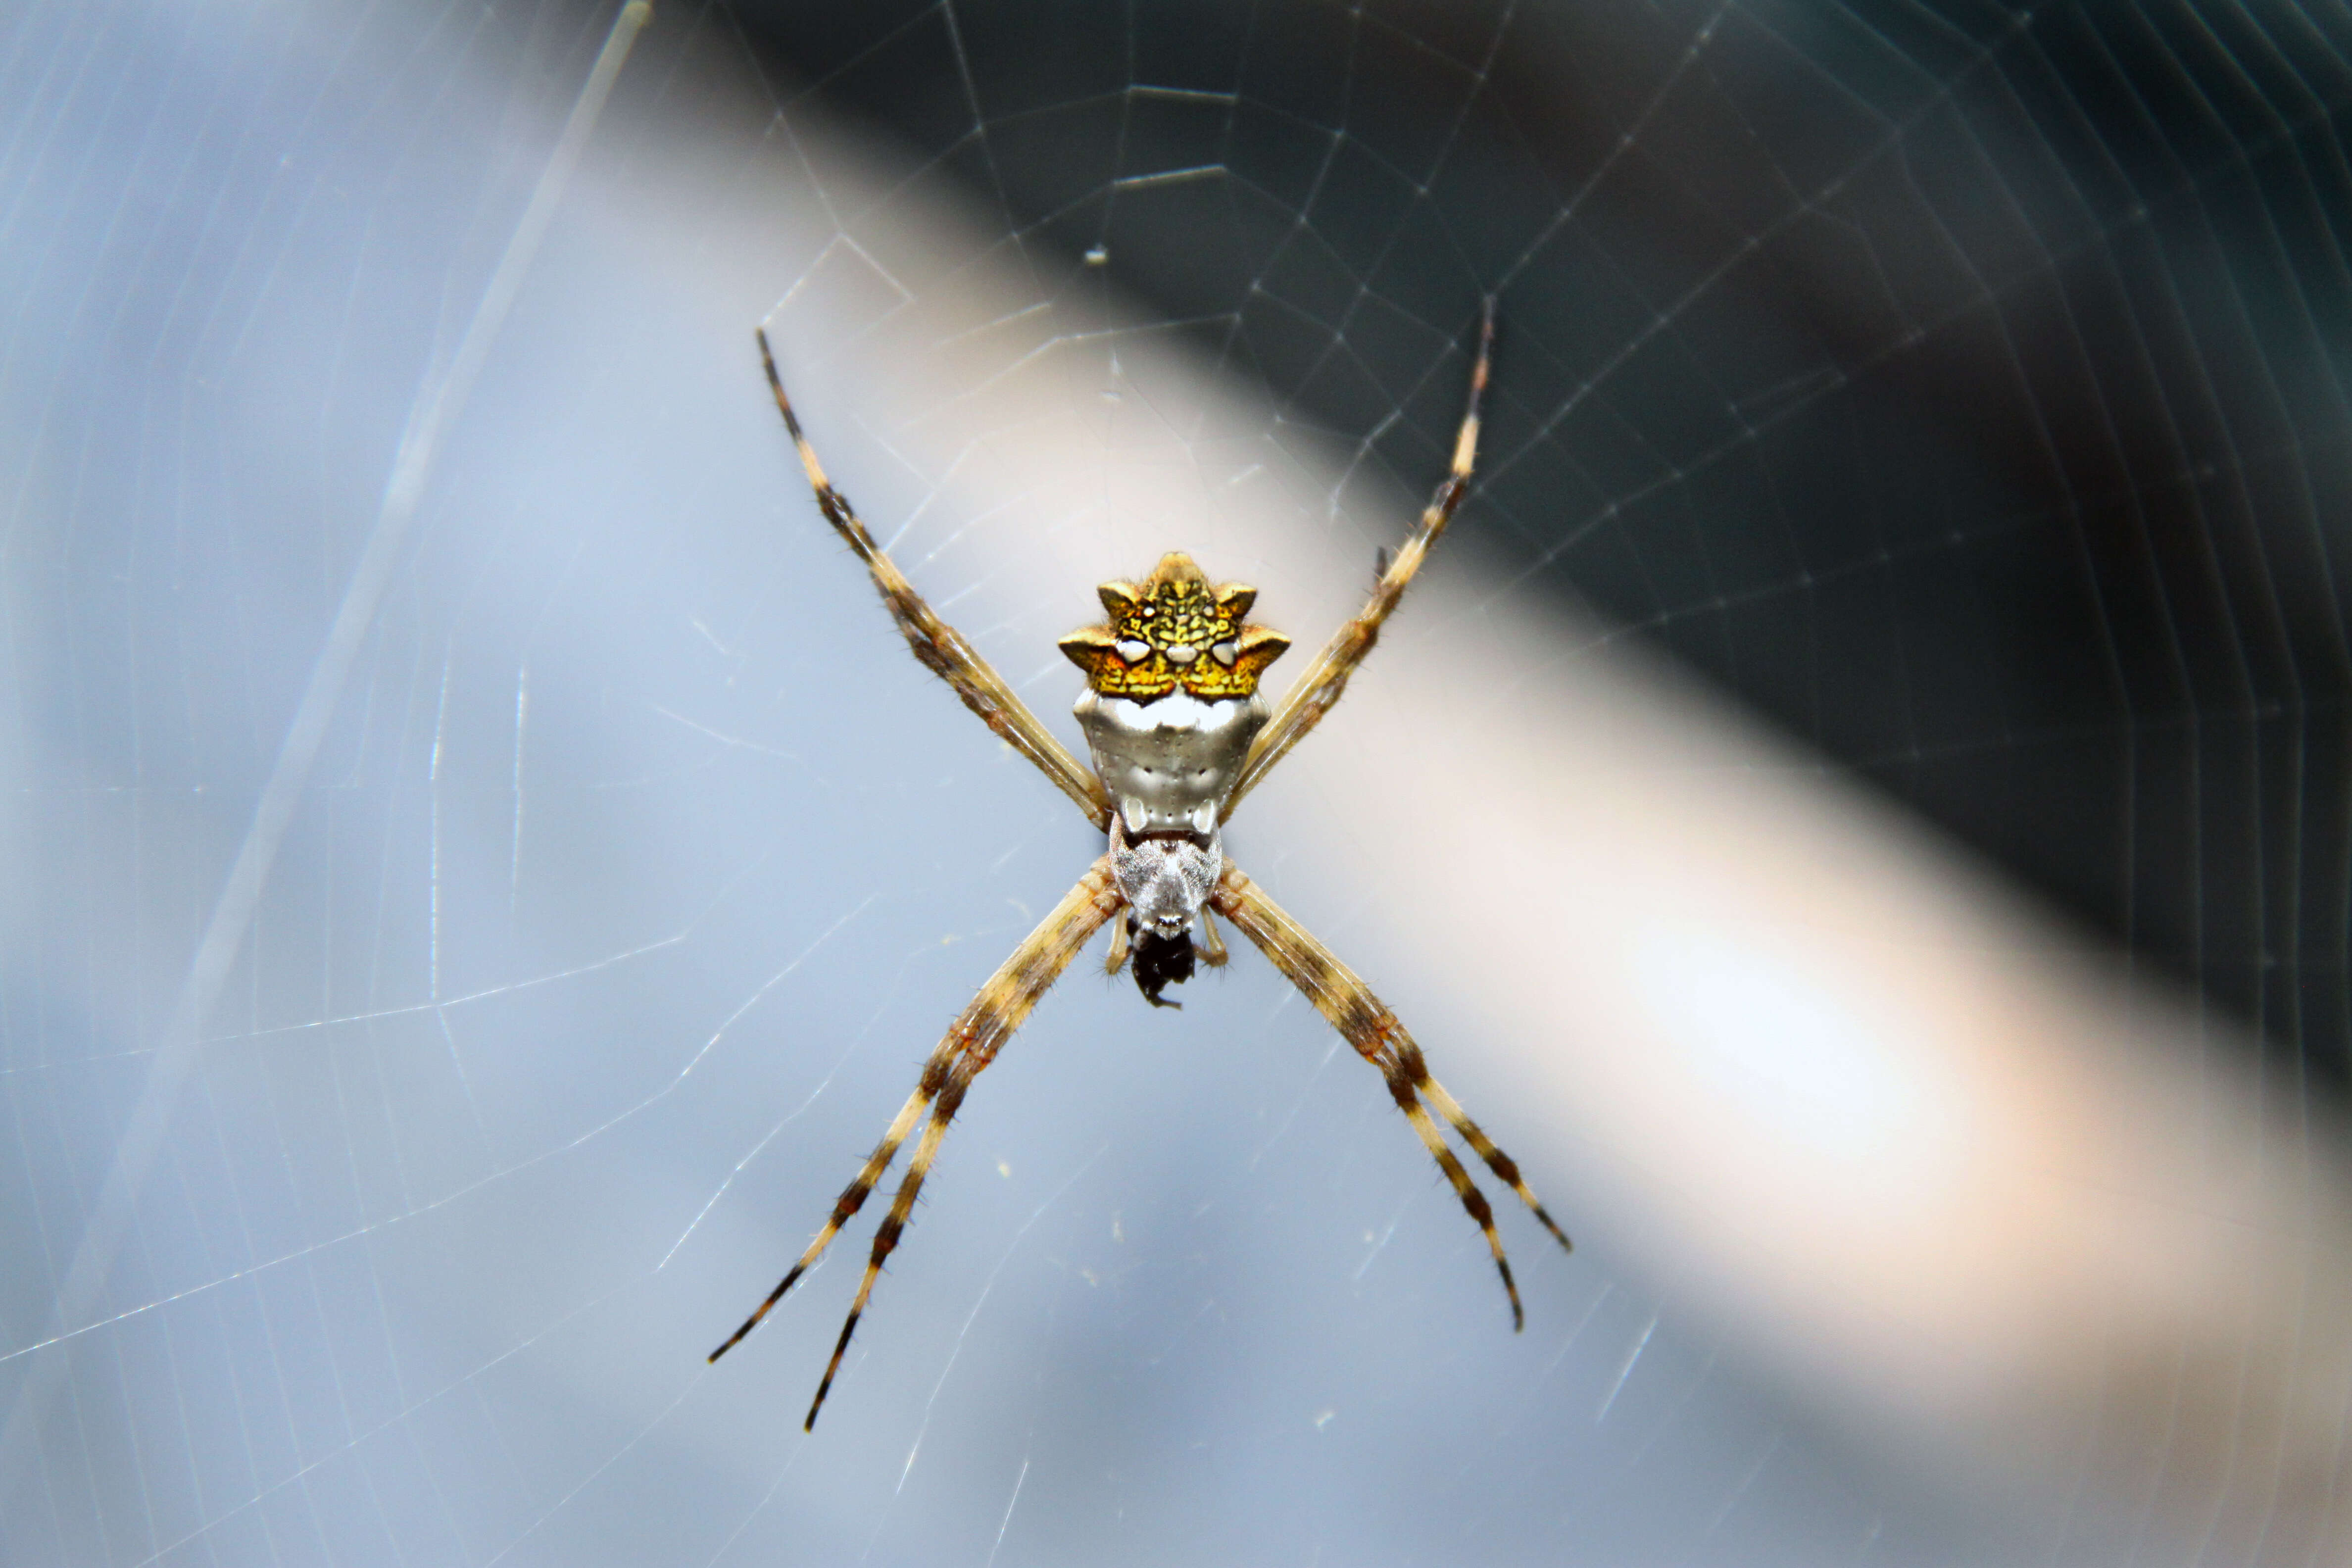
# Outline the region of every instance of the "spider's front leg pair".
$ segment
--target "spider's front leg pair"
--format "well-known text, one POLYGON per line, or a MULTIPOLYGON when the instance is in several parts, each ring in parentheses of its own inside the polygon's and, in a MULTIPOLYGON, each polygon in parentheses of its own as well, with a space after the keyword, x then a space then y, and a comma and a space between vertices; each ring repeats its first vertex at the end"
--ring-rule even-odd
POLYGON ((1076 709, 1096 764, 1089 770, 1051 734, 969 643, 929 608, 826 477, 783 389, 763 331, 758 337, 768 382, 823 513, 865 563, 910 647, 988 726, 1037 766, 1108 836, 1108 849, 982 988, 932 1053, 916 1089, 807 1249, 761 1304, 709 1358, 715 1362, 754 1328, 862 1207, 919 1121, 923 1127, 805 1422, 812 1429, 865 1308, 966 1091, 1078 952, 1102 926, 1116 921, 1110 970, 1130 962, 1147 1000, 1190 976, 1193 960, 1226 961, 1210 911, 1229 919, 1373 1066, 1489 1244, 1518 1328, 1524 1314, 1488 1202, 1436 1129, 1433 1109, 1566 1247, 1570 1244, 1510 1161, 1433 1078, 1412 1036, 1360 979, 1223 857, 1220 828, 1236 803, 1333 707, 1468 489, 1495 327, 1489 301, 1450 469, 1406 543, 1387 560, 1367 606, 1337 632, 1274 711, 1256 691, 1260 672, 1289 646, 1280 633, 1244 622, 1256 591, 1240 584, 1212 584, 1186 555, 1171 552, 1147 580, 1100 584, 1106 622, 1075 632, 1059 646, 1088 676, 1076 709))

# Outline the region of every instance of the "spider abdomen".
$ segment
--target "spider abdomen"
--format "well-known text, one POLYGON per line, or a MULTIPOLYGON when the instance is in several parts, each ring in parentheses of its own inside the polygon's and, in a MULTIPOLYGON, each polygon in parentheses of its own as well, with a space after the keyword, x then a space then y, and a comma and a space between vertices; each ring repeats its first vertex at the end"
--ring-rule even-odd
POLYGON ((1179 832, 1205 836, 1213 833, 1253 739, 1268 721, 1269 710, 1260 695, 1203 700, 1180 689, 1148 701, 1101 694, 1089 687, 1079 698, 1074 710, 1087 737, 1096 769, 1130 837, 1179 832))

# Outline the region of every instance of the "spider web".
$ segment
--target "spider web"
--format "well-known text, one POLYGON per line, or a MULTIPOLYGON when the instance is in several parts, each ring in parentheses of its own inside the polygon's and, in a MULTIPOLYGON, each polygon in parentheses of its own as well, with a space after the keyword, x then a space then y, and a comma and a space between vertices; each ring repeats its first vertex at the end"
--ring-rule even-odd
MULTIPOLYGON (((2310 1562, 2340 1542, 2342 1186, 2325 1161, 2352 1062, 2352 835, 2337 523, 2347 512, 2347 19, 2339 7, 1697 4, 745 6, 387 5, 28 2, 0 33, 0 453, 5 453, 5 886, 0 904, 0 1539, 33 1563, 2310 1562), (2148 1352, 2117 1309, 2046 1424, 2021 1423, 1923 1346, 1915 1376, 1885 1373, 1905 1293, 1826 1285, 1785 1220, 1726 1244, 1690 1215, 1775 1198, 1731 1149, 1612 1144, 1652 1112, 1599 1088, 1565 1121, 1541 1063, 1632 1056, 1576 934, 1647 905, 1606 879, 1530 903, 1506 858, 1453 851, 1515 796, 1468 758, 1540 758, 1555 693, 1591 688, 1632 791, 1818 789, 1872 836, 1904 813, 1985 859, 2066 923, 2008 923, 1986 964, 2120 957, 2111 1014, 2189 1040, 2189 1180, 2130 1185, 2179 1247, 2293 1188, 2293 1254, 2319 1310, 2148 1352), (906 656, 793 472, 748 342, 764 321, 828 466, 919 584, 1061 732, 1074 679, 1051 642, 1090 612, 1086 585, 1183 546, 1307 646, 1351 607, 1450 451, 1477 301, 1493 292, 1505 331, 1477 490, 1346 707, 1251 804, 1233 852, 1379 987, 1585 1246, 1565 1261, 1506 1213, 1530 1322, 1510 1336, 1481 1247, 1370 1074, 1252 952, 1160 1015, 1081 963, 975 1090, 813 1438, 798 1430, 866 1234, 861 1230, 719 1368, 700 1357, 774 1279, 903 1096, 929 1042, 1099 843, 906 656), (1769 723, 1666 765, 1648 737, 1722 700, 1769 723), (1457 724, 1412 693, 1469 649, 1457 724)), ((1881 1071, 1869 1046, 1812 1089, 1770 1048, 1711 1069, 1850 1136, 1881 1071)), ((1661 988, 1780 1040, 1778 975, 1680 949, 1661 988)), ((1513 829, 1531 845, 1597 805, 1559 778, 1513 829)), ((2097 1084, 2173 1081, 2153 1044, 2097 1084)), ((1860 1167, 1902 1194, 1900 1150, 1860 1167)))

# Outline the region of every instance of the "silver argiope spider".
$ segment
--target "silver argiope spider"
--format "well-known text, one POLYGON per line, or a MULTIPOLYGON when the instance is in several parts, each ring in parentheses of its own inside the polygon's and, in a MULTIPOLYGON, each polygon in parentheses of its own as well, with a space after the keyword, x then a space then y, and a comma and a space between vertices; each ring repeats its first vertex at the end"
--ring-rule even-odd
POLYGON ((886 1259, 895 1248, 948 1128, 971 1086, 1092 935, 1117 918, 1107 972, 1129 964, 1147 1001, 1164 1006, 1163 989, 1228 958, 1211 911, 1229 919, 1383 1077, 1395 1101, 1485 1235, 1519 1329, 1525 1315, 1487 1200, 1435 1129, 1433 1108, 1566 1248, 1570 1245, 1507 1156, 1432 1077, 1412 1036, 1352 972, 1223 856, 1220 828, 1236 804, 1333 706, 1468 489, 1495 328, 1489 299, 1450 468, 1405 544, 1388 559, 1366 607, 1337 633, 1271 713, 1256 689, 1261 671, 1290 645, 1280 633, 1244 622, 1256 591, 1242 584, 1212 584, 1187 554, 1169 552, 1144 582, 1112 581, 1097 587, 1108 619, 1073 633, 1058 644, 1088 679, 1075 708, 1096 764, 1089 770, 1065 749, 959 633, 934 614, 827 479, 789 402, 762 328, 757 337, 769 385, 823 513, 865 563, 917 658, 944 679, 990 728, 1047 774, 1108 836, 1108 850, 980 990, 930 1055, 917 1086, 810 1246, 756 1310, 708 1359, 714 1363, 761 1322, 865 1203, 928 1107, 929 1115, 887 1215, 878 1228, 861 1283, 803 1426, 812 1430, 886 1259))

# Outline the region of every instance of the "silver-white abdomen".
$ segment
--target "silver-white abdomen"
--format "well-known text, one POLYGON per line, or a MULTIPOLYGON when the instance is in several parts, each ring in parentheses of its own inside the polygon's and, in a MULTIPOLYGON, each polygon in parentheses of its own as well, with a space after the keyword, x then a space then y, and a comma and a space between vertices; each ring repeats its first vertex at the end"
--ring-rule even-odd
POLYGON ((1271 716, 1261 696, 1202 700, 1179 689, 1147 702, 1085 690, 1074 709, 1086 735, 1096 769, 1131 837, 1169 832, 1213 835, 1253 739, 1271 716))

